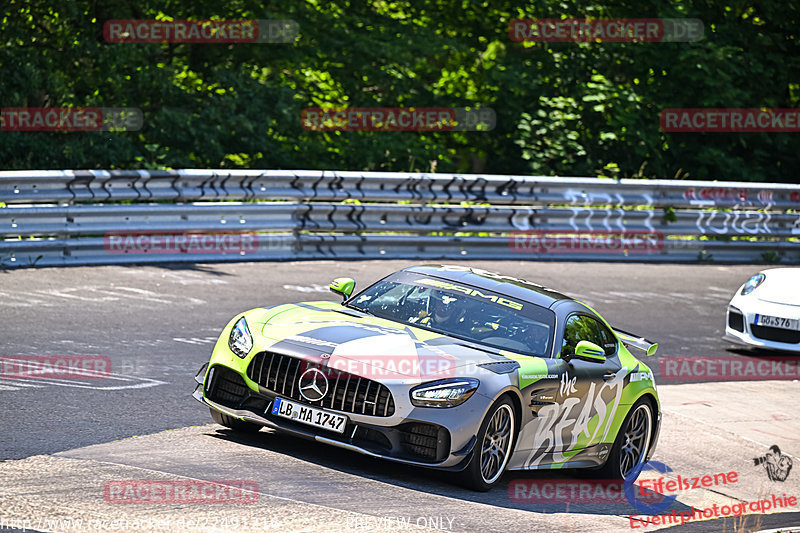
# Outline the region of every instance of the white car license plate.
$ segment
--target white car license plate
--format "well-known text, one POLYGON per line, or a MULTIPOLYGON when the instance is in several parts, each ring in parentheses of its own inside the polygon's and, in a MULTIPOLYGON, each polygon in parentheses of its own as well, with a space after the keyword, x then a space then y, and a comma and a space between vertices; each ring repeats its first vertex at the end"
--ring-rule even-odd
POLYGON ((335 432, 340 434, 344 432, 347 421, 347 417, 342 415, 336 414, 281 398, 275 398, 270 412, 274 415, 335 432))
POLYGON ((800 320, 796 319, 790 319, 765 315, 756 315, 755 325, 774 327, 791 330, 800 330, 800 320))

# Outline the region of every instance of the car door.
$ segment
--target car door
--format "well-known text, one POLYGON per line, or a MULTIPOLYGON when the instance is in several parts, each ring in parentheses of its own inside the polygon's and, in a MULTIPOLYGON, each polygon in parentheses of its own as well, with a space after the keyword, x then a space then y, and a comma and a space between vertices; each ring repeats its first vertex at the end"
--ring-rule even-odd
POLYGON ((621 370, 618 354, 618 345, 616 338, 603 322, 588 313, 572 313, 566 320, 556 367, 560 376, 558 389, 555 399, 560 408, 561 415, 553 432, 559 434, 562 445, 561 457, 553 458, 565 460, 570 455, 588 446, 607 440, 609 428, 621 398, 625 371, 621 370), (603 349, 606 359, 602 362, 588 361, 574 358, 576 346, 581 341, 589 341, 603 349))
MULTIPOLYGON (((546 464, 563 463, 576 453, 590 445, 607 441, 609 427, 620 401, 625 371, 621 370, 618 355, 618 345, 615 337, 601 321, 587 312, 575 312, 568 314, 561 329, 560 338, 555 339, 553 358, 544 360, 546 370, 538 370, 541 378, 524 388, 525 397, 530 399, 530 407, 533 418, 528 426, 524 428, 519 448, 523 458, 520 468, 536 468, 546 464), (568 357, 574 355, 577 344, 583 340, 593 342, 603 349, 606 359, 601 362, 586 361, 568 357)), ((535 373, 529 369, 524 371, 528 374, 535 373)))

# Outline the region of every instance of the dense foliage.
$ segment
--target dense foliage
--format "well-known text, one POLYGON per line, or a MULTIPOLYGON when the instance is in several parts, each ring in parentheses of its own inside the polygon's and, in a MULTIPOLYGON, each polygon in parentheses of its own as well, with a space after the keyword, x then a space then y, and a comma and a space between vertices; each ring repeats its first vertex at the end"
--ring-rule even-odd
POLYGON ((0 168, 238 168, 450 171, 548 175, 645 177, 796 182, 800 166, 800 133, 666 133, 659 128, 659 112, 664 108, 797 108, 800 97, 800 3, 726 0, 621 0, 615 2, 426 0, 329 1, 179 0, 77 0, 65 2, 5 0, 0 37, 0 103, 2 107, 127 106, 143 110, 144 126, 137 132, 0 132, 0 168), (509 20, 530 17, 572 17, 697 18, 704 22, 705 38, 693 43, 521 43, 509 39, 509 20), (320 106, 384 107, 492 107, 498 120, 492 132, 309 132, 300 126, 301 109, 320 106), (294 44, 108 44, 103 35, 104 21, 112 19, 293 19, 301 30, 294 44))

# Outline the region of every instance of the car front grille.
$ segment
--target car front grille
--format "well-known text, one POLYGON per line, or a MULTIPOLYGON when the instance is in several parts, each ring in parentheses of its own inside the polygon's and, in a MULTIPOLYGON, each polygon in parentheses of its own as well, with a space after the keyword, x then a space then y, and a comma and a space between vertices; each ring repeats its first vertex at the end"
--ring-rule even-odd
POLYGON ((800 331, 777 328, 766 326, 759 326, 754 324, 750 324, 751 331, 755 337, 765 340, 793 344, 800 343, 800 331))
POLYGON ((272 352, 259 352, 252 360, 247 369, 247 376, 269 392, 304 403, 343 412, 383 417, 393 416, 395 408, 392 395, 386 386, 378 382, 352 374, 316 365, 297 358, 272 352), (298 379, 308 368, 319 368, 328 378, 328 393, 318 402, 310 402, 300 394, 298 379))

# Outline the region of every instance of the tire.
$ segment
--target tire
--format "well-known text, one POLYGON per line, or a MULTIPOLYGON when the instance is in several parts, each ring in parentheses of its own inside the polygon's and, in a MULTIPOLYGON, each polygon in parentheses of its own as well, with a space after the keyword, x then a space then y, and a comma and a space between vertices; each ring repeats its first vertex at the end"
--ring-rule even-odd
POLYGON ((246 433, 254 433, 259 432, 262 426, 254 423, 243 421, 210 408, 211 418, 218 424, 226 427, 235 431, 246 433))
POLYGON ((625 480, 625 476, 632 472, 636 467, 645 461, 649 448, 653 430, 653 412, 651 404, 646 399, 639 399, 629 411, 621 427, 604 466, 597 470, 598 476, 606 479, 625 480))
POLYGON ((461 473, 461 482, 464 486, 473 490, 484 492, 489 491, 493 486, 497 485, 504 472, 513 449, 514 442, 516 435, 516 422, 513 405, 509 399, 505 397, 497 401, 488 411, 479 429, 477 441, 467 466, 461 473))

